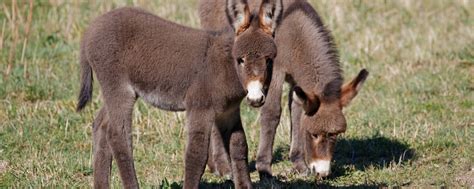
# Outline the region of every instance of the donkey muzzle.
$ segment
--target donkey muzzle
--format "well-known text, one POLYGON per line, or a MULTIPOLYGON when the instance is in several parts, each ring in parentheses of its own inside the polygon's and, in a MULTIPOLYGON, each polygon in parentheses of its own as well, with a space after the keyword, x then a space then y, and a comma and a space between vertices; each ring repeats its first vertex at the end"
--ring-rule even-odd
POLYGON ((330 173, 330 160, 318 160, 311 162, 309 165, 309 169, 312 174, 315 174, 320 177, 327 177, 330 173))
POLYGON ((265 101, 265 96, 263 92, 263 86, 261 82, 259 81, 252 81, 247 84, 247 91, 248 91, 246 99, 249 104, 254 107, 259 107, 263 105, 265 101))

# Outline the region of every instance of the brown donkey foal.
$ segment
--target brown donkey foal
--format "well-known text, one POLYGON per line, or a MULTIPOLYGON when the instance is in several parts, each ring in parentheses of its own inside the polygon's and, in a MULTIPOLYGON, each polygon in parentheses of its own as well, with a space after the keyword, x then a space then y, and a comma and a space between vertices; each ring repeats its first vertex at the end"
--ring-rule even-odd
MULTIPOLYGON (((278 22, 275 35, 275 40, 278 48, 278 52, 273 69, 272 79, 265 104, 261 110, 260 122, 261 124, 260 139, 256 163, 256 167, 261 177, 266 178, 272 176, 271 167, 273 143, 281 113, 281 105, 282 87, 285 80, 290 84, 289 104, 292 130, 290 156, 294 169, 299 172, 311 171, 326 177, 330 172, 330 163, 333 153, 337 135, 346 131, 346 122, 342 110, 356 95, 368 75, 367 70, 361 70, 358 76, 349 83, 343 86, 342 72, 340 68, 338 54, 329 31, 325 27, 319 16, 309 3, 303 0, 282 0, 282 7, 276 7, 283 10, 282 16, 277 18, 278 22)), ((219 29, 229 27, 229 22, 222 17, 225 13, 224 0, 199 0, 199 9, 201 24, 204 29, 219 29)), ((208 165, 212 171, 221 175, 230 174, 230 167, 222 144, 211 138, 212 144, 208 165)), ((258 5, 263 0, 256 0, 251 3, 251 10, 262 10, 258 5)))
MULTIPOLYGON (((114 10, 101 16, 94 21, 85 32, 81 46, 80 58, 81 66, 81 88, 77 110, 82 110, 92 97, 92 83, 94 71, 102 91, 104 105, 93 122, 94 158, 94 188, 108 188, 112 158, 116 160, 124 188, 138 188, 138 184, 133 159, 131 128, 133 107, 138 97, 158 108, 171 111, 186 111, 186 126, 188 135, 185 156, 184 188, 197 188, 207 161, 211 128, 215 128, 222 138, 226 151, 230 156, 235 188, 252 188, 247 165, 248 150, 244 131, 241 122, 239 105, 245 95, 252 106, 263 106, 265 92, 271 75, 271 64, 276 54, 276 47, 270 30, 276 23, 271 20, 256 19, 258 15, 273 14, 273 9, 266 9, 255 15, 251 14, 246 1, 228 0, 228 16, 234 27, 234 32, 209 32, 185 27, 162 19, 148 12, 134 8, 123 8, 114 10)), ((272 7, 276 5, 265 2, 262 6, 272 7)))

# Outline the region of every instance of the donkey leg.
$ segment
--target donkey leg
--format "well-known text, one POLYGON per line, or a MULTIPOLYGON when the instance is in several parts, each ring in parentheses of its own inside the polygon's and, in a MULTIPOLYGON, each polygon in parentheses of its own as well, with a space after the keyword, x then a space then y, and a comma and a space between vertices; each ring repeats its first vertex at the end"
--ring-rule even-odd
POLYGON ((229 146, 224 144, 223 136, 226 134, 219 130, 221 129, 214 126, 212 130, 210 141, 209 152, 208 165, 211 172, 218 176, 224 176, 229 178, 232 176, 231 169, 230 165, 231 165, 228 152, 228 149, 226 149, 226 146, 229 146))
POLYGON ((229 152, 231 160, 234 184, 236 188, 252 188, 252 185, 248 168, 248 148, 245 134, 244 130, 242 126, 240 115, 240 109, 235 115, 236 118, 235 123, 231 131, 230 136, 228 139, 229 143, 229 152))
POLYGON ((108 91, 108 93, 104 93, 104 98, 106 105, 109 120, 109 124, 107 130, 107 141, 113 152, 113 156, 117 163, 124 188, 138 188, 138 183, 134 166, 133 158, 132 139, 131 130, 133 106, 136 100, 134 92, 123 88, 115 88, 115 90, 108 91))
POLYGON ((108 143, 107 144, 106 135, 108 121, 107 114, 105 107, 102 107, 99 112, 93 123, 93 148, 94 152, 93 153, 94 163, 93 167, 94 183, 94 188, 109 188, 109 180, 111 168, 112 158, 112 152, 108 143))
POLYGON ((215 123, 214 112, 209 110, 187 110, 187 121, 186 125, 188 134, 185 156, 185 177, 184 184, 183 188, 188 189, 193 188, 198 188, 201 177, 204 172, 208 156, 211 129, 215 123))
POLYGON ((303 112, 302 105, 297 102, 293 99, 293 90, 289 90, 289 103, 291 122, 291 138, 290 155, 290 159, 293 164, 293 169, 302 174, 307 168, 306 164, 304 160, 304 137, 301 132, 300 127, 300 119, 303 112))
POLYGON ((215 128, 212 128, 210 139, 210 145, 208 151, 208 159, 207 164, 210 172, 215 174, 215 175, 219 176, 219 174, 216 169, 217 169, 215 163, 214 158, 212 154, 213 154, 213 140, 216 140, 216 136, 214 136, 215 128))
POLYGON ((276 134, 277 127, 279 123, 281 114, 281 98, 282 90, 284 79, 284 73, 275 71, 272 77, 272 80, 265 103, 261 110, 261 116, 260 121, 261 125, 260 132, 260 136, 258 148, 258 152, 256 162, 256 168, 259 173, 260 179, 272 177, 271 165, 274 139, 276 134))

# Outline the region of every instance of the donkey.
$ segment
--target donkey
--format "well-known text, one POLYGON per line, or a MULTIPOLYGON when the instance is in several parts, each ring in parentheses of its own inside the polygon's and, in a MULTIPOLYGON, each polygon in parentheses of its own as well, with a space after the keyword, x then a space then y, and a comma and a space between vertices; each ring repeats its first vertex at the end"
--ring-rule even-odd
POLYGON ((101 88, 104 103, 93 123, 94 159, 94 188, 108 188, 112 158, 114 158, 118 166, 122 183, 125 188, 138 188, 138 184, 133 159, 131 128, 133 107, 138 97, 155 107, 170 111, 186 111, 186 129, 188 134, 185 155, 184 188, 197 188, 207 161, 211 129, 213 128, 221 135, 220 139, 230 157, 234 183, 237 188, 252 188, 247 162, 248 148, 240 116, 240 103, 245 96, 251 105, 257 107, 264 105, 266 91, 271 75, 271 65, 277 53, 273 37, 274 20, 265 16, 273 14, 274 2, 265 2, 261 5, 269 8, 252 14, 246 1, 236 0, 228 0, 228 17, 233 26, 231 31, 212 32, 190 28, 169 22, 143 10, 135 8, 122 8, 111 11, 96 19, 85 32, 81 44, 80 58, 81 70, 81 88, 77 108, 80 112, 92 98, 93 71, 96 76, 101 88))
MULTIPOLYGON (((262 108, 260 118, 261 128, 256 167, 261 178, 271 177, 272 148, 281 113, 281 106, 282 86, 285 81, 290 84, 289 102, 291 121, 291 136, 290 159, 293 163, 293 168, 298 172, 310 171, 322 177, 330 175, 330 165, 337 136, 346 131, 346 121, 342 111, 357 94, 369 73, 365 69, 361 70, 357 77, 343 86, 342 70, 340 69, 338 53, 329 30, 324 25, 319 16, 309 3, 303 0, 282 0, 282 6, 283 12, 278 20, 278 24, 275 35, 275 40, 278 48, 278 52, 273 69, 272 79, 265 104, 262 108)), ((219 29, 229 27, 228 21, 223 19, 221 15, 225 14, 225 6, 223 1, 217 0, 199 0, 199 12, 201 20, 201 26, 205 29, 219 29)), ((212 171, 221 175, 230 175, 229 161, 221 145, 217 139, 212 145, 208 166, 212 171)), ((250 7, 258 10, 258 1, 253 1, 250 7)))

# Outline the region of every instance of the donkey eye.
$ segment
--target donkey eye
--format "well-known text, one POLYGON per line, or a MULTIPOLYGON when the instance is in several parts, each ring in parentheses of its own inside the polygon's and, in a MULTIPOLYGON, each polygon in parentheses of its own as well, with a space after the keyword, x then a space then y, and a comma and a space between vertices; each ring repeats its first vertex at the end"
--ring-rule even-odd
POLYGON ((237 62, 239 65, 244 63, 244 62, 243 58, 239 58, 238 57, 237 62))
POLYGON ((318 135, 317 134, 313 134, 311 135, 313 139, 317 139, 318 137, 318 135))
POLYGON ((339 134, 333 133, 328 133, 327 136, 328 138, 332 138, 333 139, 337 138, 337 135, 339 134))
POLYGON ((271 19, 273 16, 271 12, 268 12, 266 15, 267 17, 271 19))

